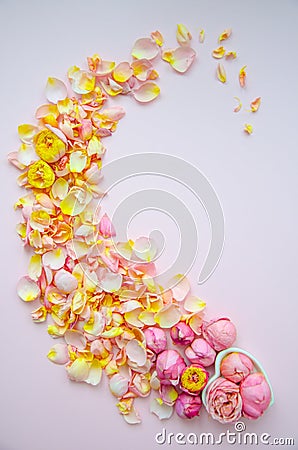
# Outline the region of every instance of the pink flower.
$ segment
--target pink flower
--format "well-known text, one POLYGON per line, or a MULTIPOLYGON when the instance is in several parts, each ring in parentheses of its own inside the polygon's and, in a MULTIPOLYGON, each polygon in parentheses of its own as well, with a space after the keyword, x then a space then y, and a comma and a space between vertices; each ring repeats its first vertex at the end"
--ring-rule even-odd
POLYGON ((252 361, 245 355, 241 353, 233 352, 224 357, 221 363, 220 369, 223 376, 224 377, 232 382, 239 383, 251 373, 254 367, 252 361))
POLYGON ((194 417, 199 415, 200 410, 202 406, 202 402, 200 396, 195 396, 184 393, 181 393, 178 397, 175 404, 175 410, 178 416, 182 418, 186 418, 190 419, 194 417))
POLYGON ((249 375, 241 382, 240 387, 240 391, 242 399, 243 405, 242 411, 244 416, 250 419, 256 419, 261 416, 268 407, 270 403, 271 399, 271 391, 269 386, 263 374, 258 372, 249 375))
POLYGON ((194 339, 195 336, 193 330, 184 322, 179 322, 178 324, 174 325, 171 329, 170 333, 173 343, 176 344, 187 345, 191 344, 194 339))
POLYGON ((207 341, 202 338, 198 338, 193 341, 191 345, 185 349, 185 354, 189 360, 193 363, 198 364, 202 366, 207 367, 213 364, 216 356, 215 350, 211 347, 207 341))
POLYGON ((184 359, 181 356, 176 350, 165 350, 157 356, 156 364, 156 368, 158 377, 162 383, 167 384, 177 385, 179 382, 181 374, 186 366, 184 359))
POLYGON ((219 377, 208 387, 206 399, 207 404, 206 407, 207 411, 211 416, 214 419, 222 423, 228 423, 236 421, 241 417, 242 411, 242 399, 240 395, 239 386, 236 384, 222 377, 219 377))
POLYGON ((206 385, 208 381, 209 375, 207 371, 203 367, 196 364, 192 364, 184 369, 181 375, 180 386, 183 391, 191 395, 196 395, 203 390, 206 385))
POLYGON ((166 335, 163 329, 156 327, 150 327, 143 331, 145 335, 147 348, 148 348, 157 354, 161 352, 166 349, 167 345, 167 342, 166 335))
POLYGON ((202 330, 203 336, 213 348, 217 351, 223 350, 232 346, 236 339, 236 329, 233 323, 227 318, 222 318, 218 319, 214 319, 207 323, 203 323, 202 330))

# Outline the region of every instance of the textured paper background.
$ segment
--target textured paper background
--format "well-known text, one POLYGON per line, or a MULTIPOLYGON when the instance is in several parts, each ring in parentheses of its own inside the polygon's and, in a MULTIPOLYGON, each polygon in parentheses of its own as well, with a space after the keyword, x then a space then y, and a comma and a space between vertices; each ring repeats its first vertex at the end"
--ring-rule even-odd
MULTIPOLYGON (((162 30, 170 47, 175 45, 175 27, 178 22, 186 23, 193 32, 198 59, 186 76, 179 76, 166 65, 160 65, 162 96, 155 102, 144 107, 128 99, 117 99, 128 111, 117 132, 108 142, 107 161, 129 154, 148 151, 169 153, 188 160, 205 174, 219 195, 226 219, 226 238, 223 256, 216 271, 203 286, 197 286, 195 281, 209 242, 208 225, 200 205, 182 187, 170 185, 168 180, 134 179, 112 195, 106 208, 110 211, 123 195, 143 186, 153 186, 171 190, 184 200, 196 218, 201 237, 198 259, 190 274, 194 293, 207 300, 209 313, 226 314, 236 322, 239 332, 238 343, 259 358, 268 372, 275 392, 276 404, 260 421, 246 423, 248 432, 269 433, 272 437, 294 437, 297 443, 297 185, 297 82, 298 2, 293 0, 275 1, 149 1, 61 1, 41 2, 0 0, 1 100, 0 140, 1 144, 1 301, 0 450, 23 450, 140 449, 149 450, 161 447, 155 444, 154 436, 165 427, 168 432, 197 433, 211 431, 217 434, 232 427, 214 423, 203 411, 200 420, 183 421, 176 417, 167 422, 161 422, 149 412, 148 400, 138 402, 144 423, 131 428, 119 417, 105 380, 96 388, 69 382, 63 369, 48 362, 46 355, 53 341, 46 333, 46 324, 34 325, 30 318, 31 305, 23 304, 15 294, 16 281, 26 270, 28 257, 14 231, 18 216, 11 207, 21 192, 15 181, 17 171, 6 163, 6 154, 17 148, 17 124, 32 122, 36 107, 44 102, 43 89, 48 76, 63 78, 69 65, 83 65, 86 56, 97 52, 105 59, 126 60, 134 41, 156 29, 162 30), (214 77, 216 63, 210 56, 218 35, 226 27, 233 27, 233 37, 227 46, 238 51, 239 61, 227 63, 228 83, 224 87, 214 77), (233 115, 234 95, 240 95, 245 104, 261 94, 263 101, 260 111, 253 116, 243 113, 233 115), (240 91, 236 77, 238 69, 246 63, 248 67, 248 84, 246 91, 240 91), (247 121, 254 123, 255 133, 249 137, 242 132, 242 124, 247 121), (200 27, 206 28, 206 43, 200 46, 197 39, 200 27)), ((169 255, 175 254, 176 230, 165 217, 158 217, 158 223, 168 231, 169 255)), ((131 233, 150 231, 152 218, 147 212, 143 219, 137 218, 131 233)), ((181 448, 173 444, 168 448, 181 448)), ((231 448, 223 444, 220 448, 231 448)))

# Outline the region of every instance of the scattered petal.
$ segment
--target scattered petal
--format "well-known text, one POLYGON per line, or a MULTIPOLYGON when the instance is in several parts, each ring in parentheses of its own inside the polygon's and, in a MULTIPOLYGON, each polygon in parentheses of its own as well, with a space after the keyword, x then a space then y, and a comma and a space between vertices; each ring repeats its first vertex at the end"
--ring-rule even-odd
POLYGON ((69 293, 73 291, 77 288, 78 284, 76 277, 67 271, 63 269, 60 269, 55 275, 54 280, 56 287, 63 293, 69 293))
POLYGON ((84 358, 80 357, 75 360, 71 365, 66 368, 68 375, 69 378, 73 381, 80 382, 84 381, 88 378, 89 370, 89 366, 87 362, 86 362, 84 358))
POLYGON ((90 365, 88 377, 84 380, 85 382, 94 386, 98 385, 100 383, 102 376, 102 368, 98 359, 94 359, 90 365))
POLYGON ((126 346, 126 354, 128 358, 131 362, 135 363, 139 366, 143 366, 146 362, 147 356, 146 352, 146 348, 136 339, 132 339, 134 340, 129 341, 126 346))
POLYGON ((150 405, 150 412, 151 412, 157 416, 160 420, 168 419, 172 416, 173 412, 173 407, 163 402, 161 398, 155 398, 151 400, 150 405))
POLYGON ((237 53, 234 51, 230 51, 226 53, 225 58, 226 60, 230 60, 238 58, 237 57, 237 53))
POLYGON ((177 71, 181 73, 185 73, 189 69, 193 62, 196 56, 196 51, 186 45, 185 47, 178 47, 177 49, 173 50, 164 51, 162 55, 162 59, 166 61, 177 71))
POLYGON ((80 173, 85 169, 87 162, 87 156, 81 151, 76 151, 71 153, 69 163, 70 161, 70 171, 74 173, 80 173))
POLYGON ((49 76, 47 83, 45 93, 47 100, 52 103, 56 103, 60 100, 64 100, 67 96, 67 89, 64 83, 60 80, 56 78, 50 77, 49 76))
POLYGON ((82 332, 77 330, 72 329, 66 331, 64 337, 65 341, 67 344, 72 346, 79 350, 84 350, 86 347, 87 340, 86 339, 82 332))
POLYGON ((36 281, 40 278, 42 271, 41 256, 37 254, 36 254, 31 257, 28 270, 28 274, 31 279, 31 280, 36 281))
POLYGON ((248 66, 244 66, 240 69, 239 74, 239 83, 242 88, 244 88, 246 85, 246 67, 248 66))
POLYGON ((181 24, 178 24, 177 27, 176 35, 177 41, 181 46, 185 45, 189 45, 192 38, 192 36, 191 34, 185 25, 181 24))
POLYGON ((44 266, 48 266, 51 269, 56 270, 61 269, 64 265, 66 257, 66 256, 62 248, 58 246, 58 248, 52 251, 48 252, 43 255, 42 259, 44 266))
POLYGON ((202 300, 195 296, 190 296, 186 298, 184 305, 185 310, 192 313, 196 313, 200 312, 204 310, 206 306, 206 303, 202 301, 202 300))
POLYGON ((99 231, 101 235, 105 238, 109 238, 116 235, 116 233, 114 227, 107 214, 103 214, 105 215, 101 218, 99 225, 99 231))
POLYGON ((244 128, 244 132, 248 134, 249 135, 253 133, 253 126, 251 124, 245 123, 244 128))
POLYGON ((113 77, 116 82, 125 82, 132 76, 133 72, 133 70, 128 62, 123 62, 119 64, 118 64, 113 71, 113 77))
POLYGON ((69 357, 68 348, 66 344, 55 344, 49 351, 47 356, 50 361, 56 364, 63 365, 64 365, 69 362, 69 357))
POLYGON ((17 285, 17 291, 18 295, 23 301, 28 302, 36 300, 40 295, 40 289, 37 283, 26 276, 23 276, 19 281, 17 285))
POLYGON ((149 38, 141 38, 136 41, 132 50, 132 56, 137 59, 141 59, 144 58, 149 60, 153 59, 157 56, 159 52, 159 48, 157 44, 149 38))
POLYGON ((127 414, 123 414, 123 417, 125 421, 129 424, 137 424, 141 423, 141 419, 138 413, 133 406, 133 409, 127 414))
POLYGON ((162 328, 166 328, 167 329, 172 327, 179 322, 181 318, 181 314, 180 310, 178 306, 173 304, 171 304, 164 307, 158 312, 155 315, 155 320, 158 325, 162 328))
POLYGON ((258 97, 250 103, 251 110, 249 111, 253 112, 257 112, 260 106, 261 102, 261 97, 258 97))
POLYGON ((169 285, 172 291, 173 297, 179 302, 183 301, 189 292, 190 290, 190 285, 188 279, 183 275, 182 274, 178 274, 171 279, 169 285))
POLYGON ((225 29, 220 35, 218 39, 219 43, 220 42, 227 39, 231 36, 232 32, 232 30, 230 27, 229 29, 225 29))
POLYGON ((199 33, 199 42, 202 43, 204 42, 205 38, 205 30, 203 29, 201 29, 199 33))
POLYGON ((90 202, 92 198, 91 194, 84 189, 76 186, 71 188, 66 196, 62 201, 60 205, 61 211, 65 214, 72 216, 75 216, 83 212, 86 206, 90 202))
POLYGON ((112 394, 116 397, 120 398, 126 393, 128 389, 129 383, 128 379, 117 373, 112 376, 109 383, 110 390, 112 394))
POLYGON ((222 82, 223 83, 227 82, 226 81, 226 73, 223 65, 219 63, 217 67, 216 75, 217 75, 218 80, 222 82))
POLYGON ((212 54, 213 58, 219 59, 223 58, 223 55, 224 57, 226 51, 224 47, 222 46, 219 47, 214 50, 213 50, 212 54))
POLYGON ((151 36, 153 40, 154 40, 157 45, 161 47, 163 45, 164 41, 164 39, 162 35, 159 31, 154 31, 156 32, 151 32, 151 36))
POLYGON ((37 134, 38 128, 35 126, 28 124, 21 124, 23 125, 19 125, 18 130, 19 137, 22 142, 26 144, 31 144, 35 135, 37 134))
POLYGON ((100 281, 100 287, 106 292, 112 292, 110 293, 116 292, 120 289, 122 282, 122 275, 118 273, 106 272, 104 276, 100 281))
POLYGON ((240 99, 238 98, 240 97, 233 97, 237 100, 238 104, 234 109, 235 114, 236 113, 240 111, 242 107, 242 103, 240 99))
POLYGON ((155 99, 160 93, 160 89, 156 83, 152 82, 147 82, 143 84, 139 87, 139 88, 133 91, 134 98, 138 101, 142 103, 150 102, 151 101, 155 99))

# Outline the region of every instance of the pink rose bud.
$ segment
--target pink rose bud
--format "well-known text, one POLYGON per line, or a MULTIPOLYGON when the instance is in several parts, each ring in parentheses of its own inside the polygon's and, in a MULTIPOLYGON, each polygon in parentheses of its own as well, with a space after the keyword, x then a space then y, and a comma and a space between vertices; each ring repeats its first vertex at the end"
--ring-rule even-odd
POLYGON ((199 415, 200 410, 202 406, 202 402, 200 396, 195 396, 184 393, 181 393, 178 397, 175 404, 175 410, 177 414, 179 417, 184 418, 190 419, 194 417, 199 415))
POLYGON ((249 375, 241 382, 240 387, 240 392, 242 399, 243 406, 242 410, 244 416, 250 419, 256 419, 261 416, 268 407, 270 403, 271 399, 271 391, 269 386, 263 374, 258 372, 249 375))
POLYGON ((206 398, 206 407, 207 411, 211 416, 214 419, 222 423, 228 423, 237 421, 241 417, 242 413, 242 400, 239 389, 238 385, 222 377, 218 377, 208 388, 206 398))
POLYGON ((223 376, 227 379, 236 383, 239 383, 250 374, 253 370, 254 366, 251 360, 245 355, 241 353, 233 352, 224 357, 221 363, 220 369, 223 376))
POLYGON ((227 318, 222 318, 213 320, 209 322, 203 324, 202 330, 203 336, 213 348, 217 351, 223 350, 232 346, 236 339, 236 329, 233 323, 227 318))
POLYGON ((155 353, 157 354, 161 352, 166 349, 167 345, 167 342, 166 335, 163 329, 156 327, 150 327, 146 329, 145 328, 144 333, 145 335, 147 348, 151 350, 155 353))
POLYGON ((194 339, 195 336, 193 330, 184 322, 179 322, 179 323, 172 327, 170 333, 172 340, 174 344, 188 345, 191 344, 194 339))
POLYGON ((195 364, 198 364, 204 367, 207 367, 213 364, 216 356, 216 352, 209 344, 204 338, 198 338, 193 341, 191 345, 185 349, 185 354, 190 361, 195 364))
POLYGON ((203 390, 206 385, 208 381, 209 375, 207 371, 202 367, 196 364, 192 364, 184 369, 182 375, 181 373, 180 387, 183 391, 191 395, 196 395, 203 390))
POLYGON ((181 356, 176 350, 165 350, 157 356, 156 365, 156 369, 158 377, 162 383, 167 384, 177 385, 179 383, 181 374, 186 366, 184 359, 181 356))

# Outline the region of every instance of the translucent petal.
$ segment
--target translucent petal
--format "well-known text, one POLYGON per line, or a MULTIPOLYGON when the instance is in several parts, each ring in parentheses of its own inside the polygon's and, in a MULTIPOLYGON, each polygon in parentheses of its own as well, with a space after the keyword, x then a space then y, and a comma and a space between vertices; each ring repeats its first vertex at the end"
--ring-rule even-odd
POLYGON ((155 325, 154 312, 148 311, 143 311, 139 314, 138 319, 141 321, 146 325, 149 326, 155 325))
POLYGON ((232 32, 232 30, 230 27, 229 29, 225 29, 220 35, 218 39, 219 43, 220 42, 229 38, 232 32))
POLYGON ((29 166, 32 162, 37 161, 38 157, 35 152, 34 146, 26 144, 23 143, 19 148, 17 155, 18 161, 25 166, 29 166))
POLYGON ((50 77, 49 77, 47 81, 46 89, 45 90, 45 94, 48 101, 52 103, 56 103, 60 100, 64 100, 67 96, 67 89, 64 83, 60 80, 56 78, 50 77))
POLYGON ((158 312, 155 315, 155 320, 158 325, 162 328, 170 328, 179 322, 181 318, 181 314, 180 310, 178 306, 173 304, 171 304, 164 307, 158 312))
POLYGON ((181 24, 178 24, 177 27, 176 35, 177 41, 180 45, 189 45, 192 38, 192 36, 191 34, 185 25, 181 24))
POLYGON ((49 267, 54 270, 56 270, 61 269, 64 265, 66 257, 65 252, 61 247, 59 247, 54 250, 46 253, 42 256, 42 260, 44 265, 49 267))
POLYGON ((31 257, 28 270, 28 274, 30 278, 34 281, 37 281, 41 275, 42 271, 41 258, 41 256, 37 254, 31 257))
POLYGON ((151 32, 151 37, 155 42, 157 45, 161 47, 163 45, 164 41, 164 39, 161 33, 157 30, 153 32, 151 32))
POLYGON ((253 112, 257 112, 260 106, 261 102, 261 97, 258 97, 250 103, 251 110, 249 111, 253 112))
POLYGON ((85 382, 94 386, 99 384, 101 380, 102 376, 102 368, 98 359, 94 359, 91 364, 89 369, 89 373, 87 379, 85 379, 85 382))
POLYGON ((185 301, 184 304, 184 306, 185 310, 192 313, 196 313, 200 312, 204 310, 206 306, 206 303, 202 301, 202 300, 195 296, 188 296, 185 301))
POLYGON ((219 59, 223 58, 223 55, 224 57, 226 51, 224 47, 222 46, 219 47, 214 50, 213 49, 212 55, 214 58, 219 59))
POLYGON ((116 292, 120 289, 122 282, 122 276, 121 274, 109 272, 107 271, 104 276, 100 281, 100 287, 106 292, 116 292))
POLYGON ((52 186, 51 190, 52 194, 55 199, 63 200, 66 196, 68 192, 69 186, 67 181, 63 178, 58 178, 54 183, 52 186))
POLYGON ((149 60, 145 59, 140 59, 132 62, 131 66, 133 70, 134 75, 137 79, 141 81, 145 81, 150 78, 150 74, 154 71, 152 63, 149 60))
POLYGON ((113 97, 114 96, 121 94, 123 91, 123 86, 119 84, 115 81, 112 79, 108 79, 108 82, 105 82, 101 81, 101 85, 107 94, 113 97))
POLYGON ((181 73, 185 73, 190 67, 194 60, 196 56, 196 51, 186 45, 185 47, 179 47, 176 49, 171 51, 167 51, 163 52, 162 58, 166 61, 170 63, 173 68, 177 71, 181 73))
POLYGON ((155 99, 160 93, 160 89, 158 85, 156 83, 147 81, 138 88, 133 91, 134 98, 138 101, 142 103, 150 102, 151 101, 155 99))
POLYGON ((143 261, 145 261, 149 262, 153 260, 157 253, 157 246, 153 239, 145 237, 139 237, 135 242, 133 246, 133 248, 135 255, 143 261))
POLYGON ((95 76, 89 72, 78 70, 72 74, 72 77, 70 78, 73 91, 78 94, 85 94, 94 90, 95 86, 95 76))
POLYGON ((202 316, 201 314, 195 314, 189 319, 188 324, 193 331, 198 335, 201 335, 201 326, 203 321, 202 316))
POLYGON ((77 288, 78 284, 77 278, 67 271, 63 269, 60 269, 55 275, 54 280, 56 287, 63 293, 69 293, 73 291, 77 288))
POLYGON ((87 152, 89 156, 95 155, 100 156, 104 153, 105 149, 99 138, 97 136, 93 135, 91 139, 89 141, 87 148, 87 152))
POLYGON ((202 43, 204 42, 205 38, 205 30, 203 29, 201 29, 199 33, 199 42, 202 43))
POLYGON ((169 285, 172 291, 173 296, 178 302, 183 301, 189 292, 190 290, 190 285, 188 280, 184 275, 180 274, 174 276, 169 283, 169 285))
POLYGON ((146 362, 147 357, 146 348, 136 339, 132 339, 134 340, 129 341, 126 346, 126 354, 130 362, 136 363, 139 366, 143 366, 146 362))
POLYGON ((155 398, 151 400, 150 405, 150 412, 154 414, 161 420, 168 419, 172 416, 173 412, 173 407, 168 405, 163 402, 161 398, 155 398))
POLYGON ((47 356, 50 361, 56 364, 58 364, 63 365, 69 362, 69 357, 68 348, 66 344, 59 344, 61 343, 54 345, 49 351, 47 356))
POLYGON ((135 409, 134 406, 131 411, 127 414, 124 414, 122 415, 125 421, 129 424, 137 424, 141 423, 141 419, 138 413, 135 409))
POLYGON ((115 81, 120 82, 125 82, 132 76, 133 72, 133 70, 128 62, 123 62, 119 64, 118 64, 113 71, 113 77, 115 81))
POLYGON ((69 378, 73 381, 81 382, 86 380, 88 378, 89 372, 89 365, 85 360, 84 358, 77 358, 71 365, 66 368, 68 375, 69 378))
POLYGON ((118 374, 113 375, 110 380, 109 383, 109 387, 111 392, 114 396, 119 398, 123 396, 127 391, 128 389, 129 383, 128 379, 117 373, 118 374))
POLYGON ((78 173, 82 172, 85 168, 87 163, 87 156, 81 151, 76 151, 71 153, 69 161, 70 163, 70 171, 74 173, 78 173))
POLYGON ((36 300, 40 295, 40 289, 36 282, 32 280, 28 277, 24 275, 19 281, 17 285, 17 291, 18 295, 23 301, 28 302, 36 300))
POLYGON ((223 65, 219 63, 217 67, 216 75, 217 75, 218 80, 222 82, 223 83, 227 82, 226 81, 226 73, 223 65))
POLYGON ((106 322, 104 317, 102 313, 99 311, 95 311, 92 318, 92 315, 90 319, 84 326, 84 330, 85 332, 94 336, 98 336, 101 334, 105 327, 106 322))
POLYGON ((73 330, 67 330, 65 333, 64 338, 67 344, 73 346, 79 350, 84 350, 86 347, 87 340, 82 332, 77 330, 71 329, 73 330))
POLYGON ((137 59, 141 59, 144 58, 149 60, 153 59, 157 56, 159 52, 159 48, 157 44, 149 38, 141 38, 136 41, 132 50, 132 56, 137 59))
POLYGON ((105 61, 101 60, 98 65, 96 71, 97 74, 101 76, 103 76, 107 75, 111 73, 115 67, 115 62, 111 61, 105 61))
POLYGON ((41 323, 45 321, 47 317, 47 311, 45 307, 44 306, 40 306, 40 307, 31 312, 31 316, 34 323, 41 323))
POLYGON ((118 121, 124 117, 125 115, 125 111, 123 107, 119 106, 112 106, 110 107, 105 109, 97 112, 97 117, 103 121, 107 120, 110 121, 118 121))
POLYGON ((163 401, 165 403, 168 405, 172 406, 174 404, 178 397, 178 393, 176 389, 172 385, 168 385, 162 384, 160 387, 160 394, 163 401))
POLYGON ((61 202, 60 206, 62 213, 73 216, 80 214, 91 200, 92 198, 91 194, 84 189, 79 187, 74 186, 70 190, 66 196, 61 202))
POLYGON ((28 124, 22 124, 18 126, 18 131, 19 137, 22 142, 26 144, 31 144, 32 142, 34 137, 38 131, 38 128, 35 126, 28 124))

